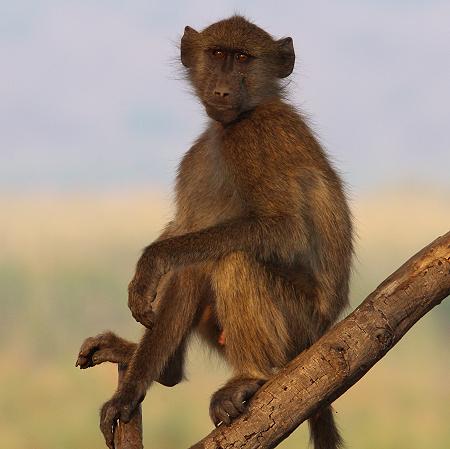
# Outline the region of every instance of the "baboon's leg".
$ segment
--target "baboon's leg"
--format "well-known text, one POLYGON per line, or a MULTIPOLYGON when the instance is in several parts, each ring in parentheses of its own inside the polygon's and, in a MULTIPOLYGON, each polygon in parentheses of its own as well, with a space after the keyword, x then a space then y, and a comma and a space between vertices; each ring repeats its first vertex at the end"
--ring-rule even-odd
POLYGON ((286 364, 294 350, 285 314, 281 311, 284 303, 295 299, 293 289, 287 289, 286 282, 276 278, 262 265, 243 252, 235 252, 215 264, 212 274, 212 285, 215 292, 217 316, 223 331, 225 357, 233 369, 234 375, 227 384, 212 396, 210 411, 211 418, 216 425, 221 421, 227 424, 244 410, 244 404, 275 371, 286 364))

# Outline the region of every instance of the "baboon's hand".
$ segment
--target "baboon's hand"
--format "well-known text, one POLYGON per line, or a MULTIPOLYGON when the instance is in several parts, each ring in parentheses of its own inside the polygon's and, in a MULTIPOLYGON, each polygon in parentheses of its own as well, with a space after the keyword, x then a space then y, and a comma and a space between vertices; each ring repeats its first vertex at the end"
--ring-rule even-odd
POLYGON ((168 263, 154 250, 154 245, 148 246, 139 260, 134 277, 130 283, 128 289, 129 294, 128 301, 128 305, 134 318, 139 322, 148 328, 152 327, 154 320, 154 312, 152 306, 157 294, 157 288, 161 278, 169 269, 168 263))
POLYGON ((104 436, 106 444, 109 449, 114 449, 114 433, 118 420, 125 422, 129 422, 132 417, 135 410, 145 397, 146 391, 146 386, 142 383, 135 383, 131 384, 126 384, 120 389, 116 393, 111 399, 102 406, 100 414, 100 429, 104 436))
POLYGON ((154 313, 152 305, 154 298, 147 289, 147 282, 135 276, 128 286, 128 305, 134 319, 150 329, 153 327, 154 321, 154 313))

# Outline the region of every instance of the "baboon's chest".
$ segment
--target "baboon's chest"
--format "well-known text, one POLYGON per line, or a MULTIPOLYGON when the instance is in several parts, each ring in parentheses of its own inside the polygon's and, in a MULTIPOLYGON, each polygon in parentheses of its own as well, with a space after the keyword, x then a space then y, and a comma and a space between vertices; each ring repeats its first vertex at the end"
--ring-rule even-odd
POLYGON ((197 155, 193 165, 194 169, 190 173, 179 192, 179 203, 178 218, 186 229, 191 231, 208 227, 240 216, 243 212, 243 204, 232 177, 225 163, 217 153, 205 150, 197 155))

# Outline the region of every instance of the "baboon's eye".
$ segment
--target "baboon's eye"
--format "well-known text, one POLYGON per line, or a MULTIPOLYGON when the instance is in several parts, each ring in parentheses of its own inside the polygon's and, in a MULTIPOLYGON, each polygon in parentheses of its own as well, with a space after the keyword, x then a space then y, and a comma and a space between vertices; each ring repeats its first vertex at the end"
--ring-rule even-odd
POLYGON ((212 51, 212 55, 217 59, 224 59, 225 57, 225 52, 219 49, 215 49, 212 51))
POLYGON ((249 58, 249 56, 247 54, 243 53, 238 53, 235 55, 235 59, 239 62, 242 63, 247 61, 249 58))

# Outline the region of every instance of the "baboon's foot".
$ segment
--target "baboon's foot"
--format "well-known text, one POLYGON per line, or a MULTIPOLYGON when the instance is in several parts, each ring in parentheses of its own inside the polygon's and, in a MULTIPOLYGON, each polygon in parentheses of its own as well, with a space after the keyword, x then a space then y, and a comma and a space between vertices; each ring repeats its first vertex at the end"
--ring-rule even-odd
POLYGON ((133 353, 136 348, 136 344, 128 341, 111 332, 105 332, 96 336, 87 338, 81 346, 75 366, 79 366, 81 370, 106 362, 111 362, 123 365, 127 365, 133 353))
POLYGON ((229 425, 233 419, 237 417, 244 412, 248 401, 266 381, 262 379, 248 378, 238 378, 230 381, 223 387, 213 394, 210 404, 210 416, 216 427, 222 422, 227 425, 229 425))

